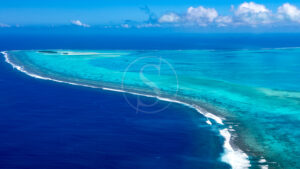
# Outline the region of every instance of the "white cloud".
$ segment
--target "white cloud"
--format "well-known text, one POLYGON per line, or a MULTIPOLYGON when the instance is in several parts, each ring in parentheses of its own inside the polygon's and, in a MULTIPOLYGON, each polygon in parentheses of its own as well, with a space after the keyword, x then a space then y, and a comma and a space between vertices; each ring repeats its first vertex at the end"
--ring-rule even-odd
POLYGON ((180 22, 183 25, 194 25, 203 26, 212 25, 216 25, 220 27, 232 25, 246 25, 255 26, 261 24, 268 24, 273 22, 272 18, 273 16, 271 11, 261 4, 257 4, 253 2, 245 2, 240 4, 236 10, 231 6, 232 15, 224 16, 220 16, 215 8, 207 8, 202 6, 196 7, 189 7, 186 13, 181 15, 180 16, 174 13, 169 13, 164 15, 160 17, 159 22, 162 23, 176 23, 180 22))
POLYGON ((74 20, 70 22, 74 25, 85 27, 90 27, 90 25, 82 23, 80 20, 74 20))
POLYGON ((233 20, 231 16, 221 16, 217 17, 215 21, 219 27, 222 27, 227 26, 231 24, 232 24, 233 20))
POLYGON ((252 26, 254 26, 260 24, 267 24, 272 22, 272 12, 263 5, 261 4, 257 4, 253 2, 245 2, 241 4, 235 12, 234 10, 234 15, 236 24, 248 24, 252 26))
POLYGON ((235 27, 240 26, 247 26, 251 27, 266 26, 278 27, 295 25, 295 23, 300 23, 300 10, 295 6, 288 3, 283 4, 282 6, 278 7, 277 12, 273 12, 269 9, 263 4, 259 4, 254 2, 243 2, 235 8, 232 4, 230 10, 232 14, 226 15, 219 15, 218 11, 214 8, 207 8, 202 6, 196 7, 192 6, 188 8, 186 12, 180 14, 173 12, 166 13, 161 16, 149 24, 143 24, 135 26, 137 27, 150 27, 171 26, 175 27, 182 26, 216 26, 218 27, 231 26, 235 27))
POLYGON ((5 27, 12 27, 10 25, 6 24, 0 23, 0 27, 4 28, 5 27))
POLYGON ((195 22, 199 25, 202 26, 206 26, 208 24, 213 22, 218 16, 218 12, 213 8, 206 8, 202 6, 200 6, 196 8, 192 7, 189 7, 187 11, 186 18, 189 21, 195 22))
POLYGON ((284 4, 278 8, 277 12, 278 16, 279 19, 284 20, 290 20, 295 22, 299 22, 300 24, 300 10, 295 6, 288 3, 286 3, 284 4))
POLYGON ((180 18, 177 14, 173 13, 167 13, 169 14, 165 14, 160 17, 158 21, 161 23, 174 23, 179 21, 180 19, 180 18))
POLYGON ((240 5, 235 13, 238 15, 252 13, 263 13, 270 12, 264 5, 253 3, 255 2, 245 2, 240 5))

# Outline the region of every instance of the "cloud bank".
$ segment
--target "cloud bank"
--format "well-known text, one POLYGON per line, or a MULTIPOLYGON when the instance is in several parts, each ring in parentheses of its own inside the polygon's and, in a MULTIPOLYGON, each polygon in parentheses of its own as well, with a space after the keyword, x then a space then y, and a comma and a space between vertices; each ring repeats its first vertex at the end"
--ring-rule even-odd
POLYGON ((90 25, 82 23, 80 20, 73 20, 70 22, 74 25, 84 27, 90 27, 90 25))
POLYGON ((283 4, 277 8, 274 12, 266 7, 265 5, 252 2, 245 2, 236 7, 232 7, 230 15, 220 15, 215 8, 209 8, 202 6, 194 7, 192 6, 187 9, 185 13, 181 13, 171 12, 164 14, 159 17, 157 22, 162 25, 166 25, 173 26, 171 25, 192 26, 196 26, 203 27, 212 25, 217 27, 234 26, 246 26, 255 27, 263 25, 266 26, 266 25, 279 24, 283 23, 286 25, 292 24, 292 25, 300 23, 300 10, 295 6, 291 4, 287 3, 283 4))

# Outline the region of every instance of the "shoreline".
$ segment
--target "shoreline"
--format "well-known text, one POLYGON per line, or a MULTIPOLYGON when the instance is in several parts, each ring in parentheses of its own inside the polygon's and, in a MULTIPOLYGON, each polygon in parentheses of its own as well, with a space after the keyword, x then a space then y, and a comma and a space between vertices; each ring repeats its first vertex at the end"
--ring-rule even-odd
MULTIPOLYGON (((29 76, 39 79, 52 81, 62 83, 92 88, 110 91, 124 93, 146 97, 154 98, 162 101, 180 104, 194 109, 199 113, 206 117, 207 119, 206 123, 209 125, 213 125, 212 120, 223 127, 225 128, 219 129, 219 133, 224 139, 223 147, 225 151, 221 155, 221 161, 226 163, 230 165, 234 169, 243 169, 251 167, 251 163, 248 155, 237 146, 232 144, 233 137, 230 126, 227 128, 223 122, 222 118, 215 115, 194 104, 190 104, 184 101, 174 100, 176 99, 170 99, 166 97, 155 96, 153 95, 138 93, 131 91, 126 90, 102 87, 71 82, 41 76, 37 74, 26 71, 24 68, 12 62, 9 58, 7 51, 2 51, 1 53, 4 57, 6 62, 19 71, 29 76)), ((262 166, 261 164, 260 168, 268 168, 268 166, 262 166)))

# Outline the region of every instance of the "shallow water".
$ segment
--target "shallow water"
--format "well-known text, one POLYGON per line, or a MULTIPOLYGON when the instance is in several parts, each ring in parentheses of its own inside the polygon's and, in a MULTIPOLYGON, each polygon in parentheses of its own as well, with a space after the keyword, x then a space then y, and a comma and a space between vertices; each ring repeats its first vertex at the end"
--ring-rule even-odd
MULTIPOLYGON (((295 168, 300 167, 300 163, 296 160, 300 155, 300 122, 300 49, 295 48, 287 49, 235 50, 187 50, 177 51, 173 50, 143 51, 101 51, 57 50, 53 53, 34 51, 10 51, 8 54, 12 62, 23 67, 27 71, 43 76, 61 80, 90 85, 135 91, 186 101, 192 104, 196 104, 216 114, 225 118, 225 124, 238 134, 236 144, 250 155, 252 166, 263 165, 279 168, 295 168), (266 158, 267 162, 257 163, 261 158, 266 158)), ((154 109, 148 110, 150 103, 138 99, 137 102, 129 102, 132 108, 141 112, 155 113, 164 110, 165 106, 154 109)))

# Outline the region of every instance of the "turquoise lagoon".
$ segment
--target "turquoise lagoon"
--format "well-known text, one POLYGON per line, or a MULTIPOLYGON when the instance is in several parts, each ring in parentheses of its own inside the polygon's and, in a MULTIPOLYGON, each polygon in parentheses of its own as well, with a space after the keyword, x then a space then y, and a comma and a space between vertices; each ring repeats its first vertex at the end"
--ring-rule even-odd
MULTIPOLYGON (((7 61, 20 70, 36 77, 70 83, 102 88, 110 90, 123 91, 150 96, 155 96, 163 100, 175 101, 193 106, 208 117, 207 123, 219 126, 222 135, 226 137, 228 133, 224 132, 224 128, 231 133, 231 140, 225 144, 226 151, 231 151, 226 144, 230 144, 237 151, 241 150, 246 153, 252 167, 287 168, 300 168, 300 109, 300 48, 286 48, 284 49, 232 50, 148 50, 144 51, 128 50, 113 51, 105 50, 44 50, 10 51, 6 53, 7 61)), ((129 104, 135 109, 144 113, 159 113, 160 109, 154 112, 148 112, 146 107, 156 103, 144 103, 142 98, 137 97, 137 102, 129 104)), ((238 161, 239 155, 229 153, 222 158, 232 164, 234 168, 247 167, 243 161, 238 161)), ((126 99, 126 93, 123 98, 126 99)))

